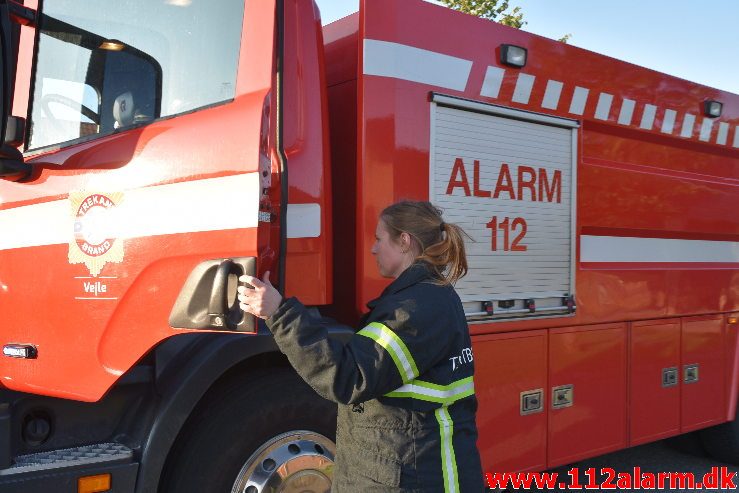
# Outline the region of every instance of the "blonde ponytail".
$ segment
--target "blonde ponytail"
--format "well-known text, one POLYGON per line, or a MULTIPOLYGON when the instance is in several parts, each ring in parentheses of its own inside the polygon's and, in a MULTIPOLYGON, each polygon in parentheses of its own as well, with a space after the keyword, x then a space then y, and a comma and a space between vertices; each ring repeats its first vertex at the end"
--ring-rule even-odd
POLYGON ((420 252, 416 259, 426 262, 433 268, 439 280, 444 284, 454 284, 467 273, 468 267, 464 243, 464 236, 468 236, 463 229, 455 224, 443 222, 442 211, 428 202, 402 201, 389 206, 382 211, 380 217, 387 226, 392 239, 397 239, 403 231, 407 233, 419 244, 420 252))

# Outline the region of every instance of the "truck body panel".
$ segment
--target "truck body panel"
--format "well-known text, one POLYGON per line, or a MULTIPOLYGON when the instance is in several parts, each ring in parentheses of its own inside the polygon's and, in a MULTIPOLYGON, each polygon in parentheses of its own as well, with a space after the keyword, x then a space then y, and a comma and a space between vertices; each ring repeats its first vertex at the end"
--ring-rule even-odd
MULTIPOLYGON (((733 211, 738 174, 736 166, 737 148, 733 144, 739 110, 738 97, 587 51, 418 1, 404 2, 367 2, 360 20, 358 68, 360 114, 358 171, 359 232, 357 310, 378 293, 384 283, 375 271, 369 252, 374 232, 375 217, 382 205, 401 198, 429 199, 428 174, 431 128, 429 96, 431 92, 527 111, 582 121, 578 145, 577 194, 577 309, 574 324, 731 311, 739 303, 733 291, 737 283, 736 235, 739 225, 733 211), (497 59, 502 42, 527 47, 530 59, 522 70, 499 66, 497 59), (724 101, 723 115, 718 121, 701 115, 704 100, 724 101), (411 65, 415 54, 435 63, 411 65), (445 25, 448 36, 440 36, 434 26, 445 25), (637 254, 645 249, 665 253, 651 256, 637 254), (413 18, 413 25, 387 21, 413 18), (628 305, 628 315, 619 308, 628 305)), ((480 324, 472 329, 478 332, 571 325, 573 319, 548 322, 480 324)), ((489 198, 467 197, 470 207, 489 198)), ((469 185, 473 187, 472 162, 468 165, 469 185)))
MULTIPOLYGON (((736 214, 738 180, 736 135, 739 100, 736 95, 708 88, 610 58, 418 1, 402 2, 363 2, 358 17, 343 18, 327 28, 327 64, 337 67, 331 93, 343 99, 330 116, 350 122, 349 96, 341 91, 353 66, 344 60, 357 50, 357 174, 334 170, 356 180, 356 278, 355 317, 384 286, 370 253, 377 216, 385 205, 404 198, 433 201, 428 167, 434 162, 434 98, 459 98, 462 110, 478 104, 478 119, 487 105, 544 119, 551 117, 578 121, 576 142, 571 151, 576 157, 576 186, 570 192, 576 207, 572 229, 575 313, 549 316, 543 312, 508 320, 470 319, 476 355, 476 368, 481 405, 478 418, 483 466, 488 470, 537 470, 641 443, 643 434, 668 436, 693 428, 684 412, 734 417, 721 383, 739 370, 734 362, 704 382, 702 389, 714 397, 697 401, 695 411, 684 397, 679 430, 662 428, 663 421, 645 406, 627 405, 636 377, 661 382, 661 367, 637 377, 632 358, 649 348, 648 338, 642 343, 641 322, 684 325, 694 315, 725 313, 736 309, 739 259, 736 254, 739 225, 736 214), (513 362, 502 356, 513 339, 536 355, 544 351, 550 367, 533 367, 507 381, 513 362), (529 59, 523 70, 498 63, 503 42, 528 48, 529 59), (552 389, 576 381, 574 406, 564 409, 552 408, 552 389), (521 395, 542 386, 542 412, 523 415, 519 407, 521 395), (719 120, 703 116, 702 106, 706 99, 725 103, 719 120), (558 331, 582 332, 583 346, 559 341, 558 331), (543 349, 532 342, 540 329, 551 333, 543 349), (630 430, 627 419, 644 424, 643 428, 630 430), (563 445, 562 435, 582 438, 563 445), (593 353, 580 363, 582 347, 593 353), (505 334, 504 342, 484 334, 505 334), (536 424, 548 415, 546 427, 536 424), (590 426, 585 416, 596 416, 590 426)), ((480 160, 479 170, 531 162, 493 160, 487 155, 475 155, 475 142, 446 157, 447 180, 462 205, 458 217, 494 199, 483 192, 495 192, 496 177, 475 176, 474 160, 480 160), (466 178, 454 172, 454 161, 461 156, 466 166, 466 178)), ((725 351, 736 352, 736 339, 722 339, 734 330, 721 315, 704 339, 705 358, 722 361, 725 351)), ((685 346, 678 350, 679 390, 690 385, 681 380, 690 350, 685 346)), ((334 153, 352 154, 354 141, 332 139, 334 153)), ((486 223, 477 220, 472 236, 484 238, 486 223)), ((513 205, 510 217, 525 216, 526 208, 513 205)), ((540 143, 522 139, 523 153, 540 143)), ((519 192, 514 171, 509 196, 519 192)), ((546 234, 529 227, 531 237, 546 234)), ((480 242, 467 244, 477 252, 480 242)), ((507 207, 501 199, 492 207, 507 207)), ((707 417, 703 427, 717 422, 707 417)), ((526 199, 533 191, 523 188, 526 199)))
MULTIPOLYGON (((386 205, 401 199, 430 200, 469 232, 470 275, 458 284, 473 338, 480 450, 485 471, 535 471, 736 419, 739 373, 739 97, 419 0, 361 0, 359 12, 322 28, 313 0, 243 0, 243 20, 219 23, 238 33, 232 94, 177 113, 167 57, 156 57, 128 39, 110 39, 120 23, 102 18, 100 34, 63 10, 71 0, 46 0, 39 26, 21 26, 13 115, 29 117, 24 152, 34 174, 19 182, 0 180, 0 342, 5 348, 34 347, 36 358, 0 357, 0 436, 14 437, 9 450, 0 448, 0 484, 6 456, 78 446, 62 399, 103 412, 118 399, 130 399, 125 420, 114 413, 101 417, 100 433, 125 442, 127 475, 139 465, 138 491, 151 491, 182 446, 200 406, 223 379, 285 365, 262 325, 258 336, 218 333, 217 316, 237 314, 234 272, 204 278, 191 290, 187 281, 206 264, 220 267, 247 258, 283 292, 332 317, 326 325, 353 324, 388 283, 378 272, 371 251, 378 215, 386 205), (84 41, 101 73, 85 68, 79 81, 65 81, 43 46, 65 46, 77 37, 84 41), (41 408, 61 417, 54 440, 30 443, 19 430, 41 408), (180 301, 202 302, 212 287, 224 309, 200 306, 195 313, 211 317, 209 324, 186 327, 171 322, 180 301), (138 95, 117 94, 136 73, 130 93, 147 84, 154 97, 145 113, 124 117, 138 95), (503 44, 526 48, 529 59, 521 69, 500 61, 503 44), (724 104, 720 118, 705 115, 706 100, 724 104), (69 122, 70 102, 58 97, 76 92, 77 121, 69 122), (143 68, 115 72, 119 55, 143 68), (198 333, 204 338, 179 346, 172 337, 198 333), (232 341, 252 337, 254 352, 232 341), (145 425, 129 425, 141 411, 145 425), (110 54, 123 42, 125 55, 110 54)), ((164 7, 173 19, 190 11, 191 2, 171 1, 164 7)), ((188 60, 195 50, 174 45, 170 56, 188 60)), ((141 35, 168 41, 168 27, 141 35)), ((208 82, 211 72, 179 83, 208 82)), ((206 35, 204 46, 221 38, 206 35)))

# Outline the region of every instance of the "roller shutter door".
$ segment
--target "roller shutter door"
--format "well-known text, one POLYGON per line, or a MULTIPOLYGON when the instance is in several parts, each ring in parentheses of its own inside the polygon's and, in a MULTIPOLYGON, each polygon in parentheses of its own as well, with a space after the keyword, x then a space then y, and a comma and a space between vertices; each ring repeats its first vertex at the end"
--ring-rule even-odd
POLYGON ((470 271, 456 286, 469 318, 478 319, 561 315, 572 313, 574 296, 574 225, 576 141, 577 124, 573 121, 437 95, 431 107, 430 201, 443 209, 445 219, 461 225, 473 240, 465 240, 470 271))

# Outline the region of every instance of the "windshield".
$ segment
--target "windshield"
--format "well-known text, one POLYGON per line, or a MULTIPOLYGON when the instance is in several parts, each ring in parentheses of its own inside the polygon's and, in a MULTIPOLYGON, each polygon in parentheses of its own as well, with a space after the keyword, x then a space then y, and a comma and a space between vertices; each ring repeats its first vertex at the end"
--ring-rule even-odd
POLYGON ((232 99, 234 94, 243 12, 243 0, 94 0, 45 0, 39 22, 40 29, 28 148, 32 149, 111 133, 120 128, 186 112, 232 99))

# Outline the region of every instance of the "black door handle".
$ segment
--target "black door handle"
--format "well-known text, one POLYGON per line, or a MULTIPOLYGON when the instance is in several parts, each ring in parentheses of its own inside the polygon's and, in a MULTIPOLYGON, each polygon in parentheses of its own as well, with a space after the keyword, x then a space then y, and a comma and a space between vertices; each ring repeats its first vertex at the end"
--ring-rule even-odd
POLYGON ((229 330, 236 330, 239 323, 243 318, 243 312, 239 309, 236 291, 236 287, 238 284, 238 277, 244 274, 243 268, 229 259, 224 259, 219 265, 214 275, 209 304, 208 315, 212 326, 218 328, 225 328, 229 330))
POLYGON ((245 332, 256 332, 256 321, 253 315, 246 314, 240 309, 237 296, 238 277, 244 274, 256 275, 256 259, 252 257, 206 260, 196 266, 183 286, 170 314, 170 325, 177 328, 211 330, 223 330, 245 332))

